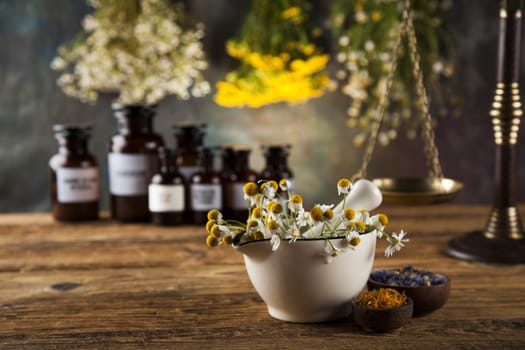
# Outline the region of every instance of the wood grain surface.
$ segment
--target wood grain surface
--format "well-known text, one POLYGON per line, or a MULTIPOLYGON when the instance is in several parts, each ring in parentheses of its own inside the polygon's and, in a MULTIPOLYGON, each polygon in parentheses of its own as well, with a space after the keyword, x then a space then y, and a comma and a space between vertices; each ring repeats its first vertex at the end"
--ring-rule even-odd
POLYGON ((384 258, 385 242, 379 242, 374 266, 378 268, 397 267, 409 264, 449 275, 453 282, 449 301, 443 308, 429 315, 413 319, 411 323, 396 332, 381 335, 365 333, 349 319, 323 324, 292 324, 272 319, 249 281, 240 255, 227 246, 209 250, 204 243, 205 236, 203 228, 190 226, 168 228, 145 225, 122 225, 106 219, 86 224, 58 224, 47 214, 30 214, 0 215, 0 349, 325 349, 525 349, 525 265, 503 266, 461 261, 445 256, 442 251, 447 240, 484 226, 489 208, 481 206, 435 206, 427 207, 383 209, 390 214, 390 229, 396 231, 402 228, 409 232, 410 244, 391 259, 384 258))

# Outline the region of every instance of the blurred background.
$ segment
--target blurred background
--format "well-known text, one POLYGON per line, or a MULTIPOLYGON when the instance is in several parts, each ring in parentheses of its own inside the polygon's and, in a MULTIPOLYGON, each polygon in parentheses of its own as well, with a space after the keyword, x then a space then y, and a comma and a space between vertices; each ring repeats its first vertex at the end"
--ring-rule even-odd
MULTIPOLYGON (((52 0, 0 0, 0 180, 0 212, 48 211, 50 207, 48 160, 58 150, 51 126, 58 123, 90 123, 94 127, 90 145, 91 152, 98 158, 101 172, 102 209, 108 210, 106 145, 110 137, 117 129, 110 105, 115 96, 101 95, 95 105, 84 104, 65 95, 55 82, 59 75, 49 67, 60 45, 72 39, 81 29, 81 19, 93 10, 84 1, 52 0)), ((226 143, 241 143, 252 145, 251 167, 259 172, 265 164, 259 145, 265 143, 288 143, 292 145, 289 164, 295 174, 297 191, 303 194, 307 203, 335 203, 337 194, 336 183, 339 178, 352 176, 360 166, 363 148, 355 148, 351 142, 357 131, 347 127, 348 97, 336 91, 305 103, 291 106, 282 103, 257 109, 220 107, 215 103, 211 94, 203 98, 181 101, 169 96, 158 105, 155 128, 173 148, 172 124, 184 121, 207 122, 208 128, 205 143, 211 146, 226 143)), ((498 2, 491 0, 454 0, 444 19, 455 39, 457 58, 456 73, 462 102, 458 115, 437 118, 436 140, 445 175, 463 182, 465 186, 456 203, 490 203, 492 199, 493 140, 491 123, 488 114, 494 92, 498 22, 498 2)), ((227 57, 224 51, 225 41, 236 34, 250 6, 250 1, 220 0, 185 0, 187 12, 205 25, 204 49, 211 67, 204 74, 213 85, 237 64, 227 57)), ((400 175, 422 175, 426 172, 421 139, 409 140, 402 135, 386 146, 377 146, 369 170, 369 177, 400 175)), ((331 1, 312 1, 317 22, 322 25, 331 1)), ((523 149, 525 141, 520 137, 519 165, 524 162, 523 149)), ((518 183, 524 183, 525 172, 521 171, 518 183)), ((326 50, 332 50, 327 39, 326 50)))

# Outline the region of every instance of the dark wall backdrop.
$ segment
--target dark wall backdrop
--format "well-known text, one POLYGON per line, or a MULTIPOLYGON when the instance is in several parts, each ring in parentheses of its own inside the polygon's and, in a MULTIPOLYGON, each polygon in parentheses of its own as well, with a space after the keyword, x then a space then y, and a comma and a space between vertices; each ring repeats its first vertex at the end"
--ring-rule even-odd
MULTIPOLYGON (((50 69, 49 65, 59 45, 71 39, 80 29, 80 20, 91 10, 82 0, 0 0, 0 212, 45 211, 49 209, 48 160, 57 148, 50 128, 57 123, 90 123, 95 127, 90 148, 99 160, 102 177, 102 207, 108 209, 106 143, 117 126, 110 110, 111 96, 102 96, 95 106, 86 105, 65 96, 55 83, 58 74, 50 69)), ((168 144, 173 146, 171 124, 183 121, 207 122, 209 127, 206 143, 212 145, 230 142, 251 144, 254 148, 250 164, 256 171, 263 168, 263 160, 258 144, 270 142, 287 142, 293 145, 290 164, 295 173, 298 191, 303 193, 308 204, 334 202, 336 194, 335 183, 340 177, 353 175, 359 167, 363 150, 352 148, 351 139, 357 131, 347 128, 345 111, 350 101, 339 93, 331 93, 319 99, 293 107, 283 104, 257 109, 228 109, 217 106, 210 97, 182 102, 170 97, 160 103, 155 123, 157 131, 163 134, 168 144)), ((460 118, 440 118, 436 136, 445 175, 464 181, 465 189, 456 201, 468 203, 489 203, 492 198, 493 137, 488 113, 494 89, 498 22, 498 2, 494 0, 455 0, 446 20, 457 40, 458 67, 456 72, 461 86, 463 104, 460 118)), ((213 83, 234 65, 225 56, 223 48, 226 39, 234 35, 249 7, 250 1, 224 0, 186 0, 188 12, 206 25, 205 49, 212 65, 205 75, 213 83)), ((387 147, 378 147, 368 173, 372 176, 424 174, 424 165, 421 140, 409 141, 402 137, 387 147)), ((321 24, 331 1, 314 1, 321 24)), ((521 136, 519 162, 524 163, 524 140, 521 136)), ((525 181, 525 171, 520 169, 520 184, 525 181)))

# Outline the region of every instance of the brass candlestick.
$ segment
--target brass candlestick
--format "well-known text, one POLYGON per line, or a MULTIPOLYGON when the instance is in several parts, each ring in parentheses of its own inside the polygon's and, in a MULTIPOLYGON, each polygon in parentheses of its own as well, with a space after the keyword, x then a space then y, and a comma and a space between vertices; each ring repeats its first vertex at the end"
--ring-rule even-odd
POLYGON ((495 143, 496 147, 494 181, 494 198, 493 207, 487 225, 483 231, 476 231, 449 242, 446 248, 447 253, 459 259, 512 264, 525 262, 525 241, 523 228, 517 207, 517 144, 520 121, 522 113, 519 90, 519 83, 521 44, 521 32, 522 0, 502 0, 500 4, 499 41, 498 46, 497 79, 495 94, 490 115, 492 120, 495 143))

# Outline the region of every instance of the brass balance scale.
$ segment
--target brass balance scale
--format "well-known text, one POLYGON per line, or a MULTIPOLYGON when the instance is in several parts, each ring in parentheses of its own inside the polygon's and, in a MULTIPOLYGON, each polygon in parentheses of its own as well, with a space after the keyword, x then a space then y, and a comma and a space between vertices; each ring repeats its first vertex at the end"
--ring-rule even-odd
POLYGON ((410 59, 412 63, 412 74, 415 81, 416 105, 421 117, 426 162, 429 169, 429 177, 376 178, 372 180, 380 189, 383 195, 383 203, 398 205, 416 205, 435 204, 450 201, 462 190, 463 184, 457 181, 444 177, 439 160, 439 154, 435 142, 435 135, 429 108, 427 95, 424 87, 423 76, 420 66, 420 58, 417 48, 417 44, 409 0, 405 0, 405 4, 396 44, 393 51, 393 60, 387 78, 386 89, 378 105, 376 117, 371 127, 369 139, 365 150, 361 167, 351 180, 355 180, 366 177, 368 166, 373 153, 383 118, 394 76, 401 50, 403 37, 407 37, 410 59))
MULTIPOLYGON (((517 150, 519 126, 522 115, 519 87, 521 49, 521 29, 523 0, 500 0, 499 45, 498 49, 497 80, 494 99, 490 113, 492 121, 496 148, 494 172, 494 194, 493 207, 486 225, 484 229, 471 232, 448 242, 445 248, 445 253, 458 259, 503 264, 518 264, 525 263, 525 234, 517 206, 517 150)), ((378 107, 377 117, 373 126, 365 152, 362 166, 354 178, 365 178, 383 117, 388 93, 392 83, 393 73, 396 68, 402 38, 405 34, 408 39, 410 57, 413 65, 412 73, 416 82, 417 105, 422 117, 425 155, 430 169, 428 178, 385 178, 373 180, 383 192, 384 203, 407 205, 430 204, 445 202, 453 199, 463 187, 461 183, 451 179, 444 178, 439 161, 432 121, 428 108, 428 102, 423 83, 423 78, 419 63, 419 59, 409 0, 405 0, 405 6, 397 44, 395 50, 394 61, 388 77, 387 90, 378 107)))

